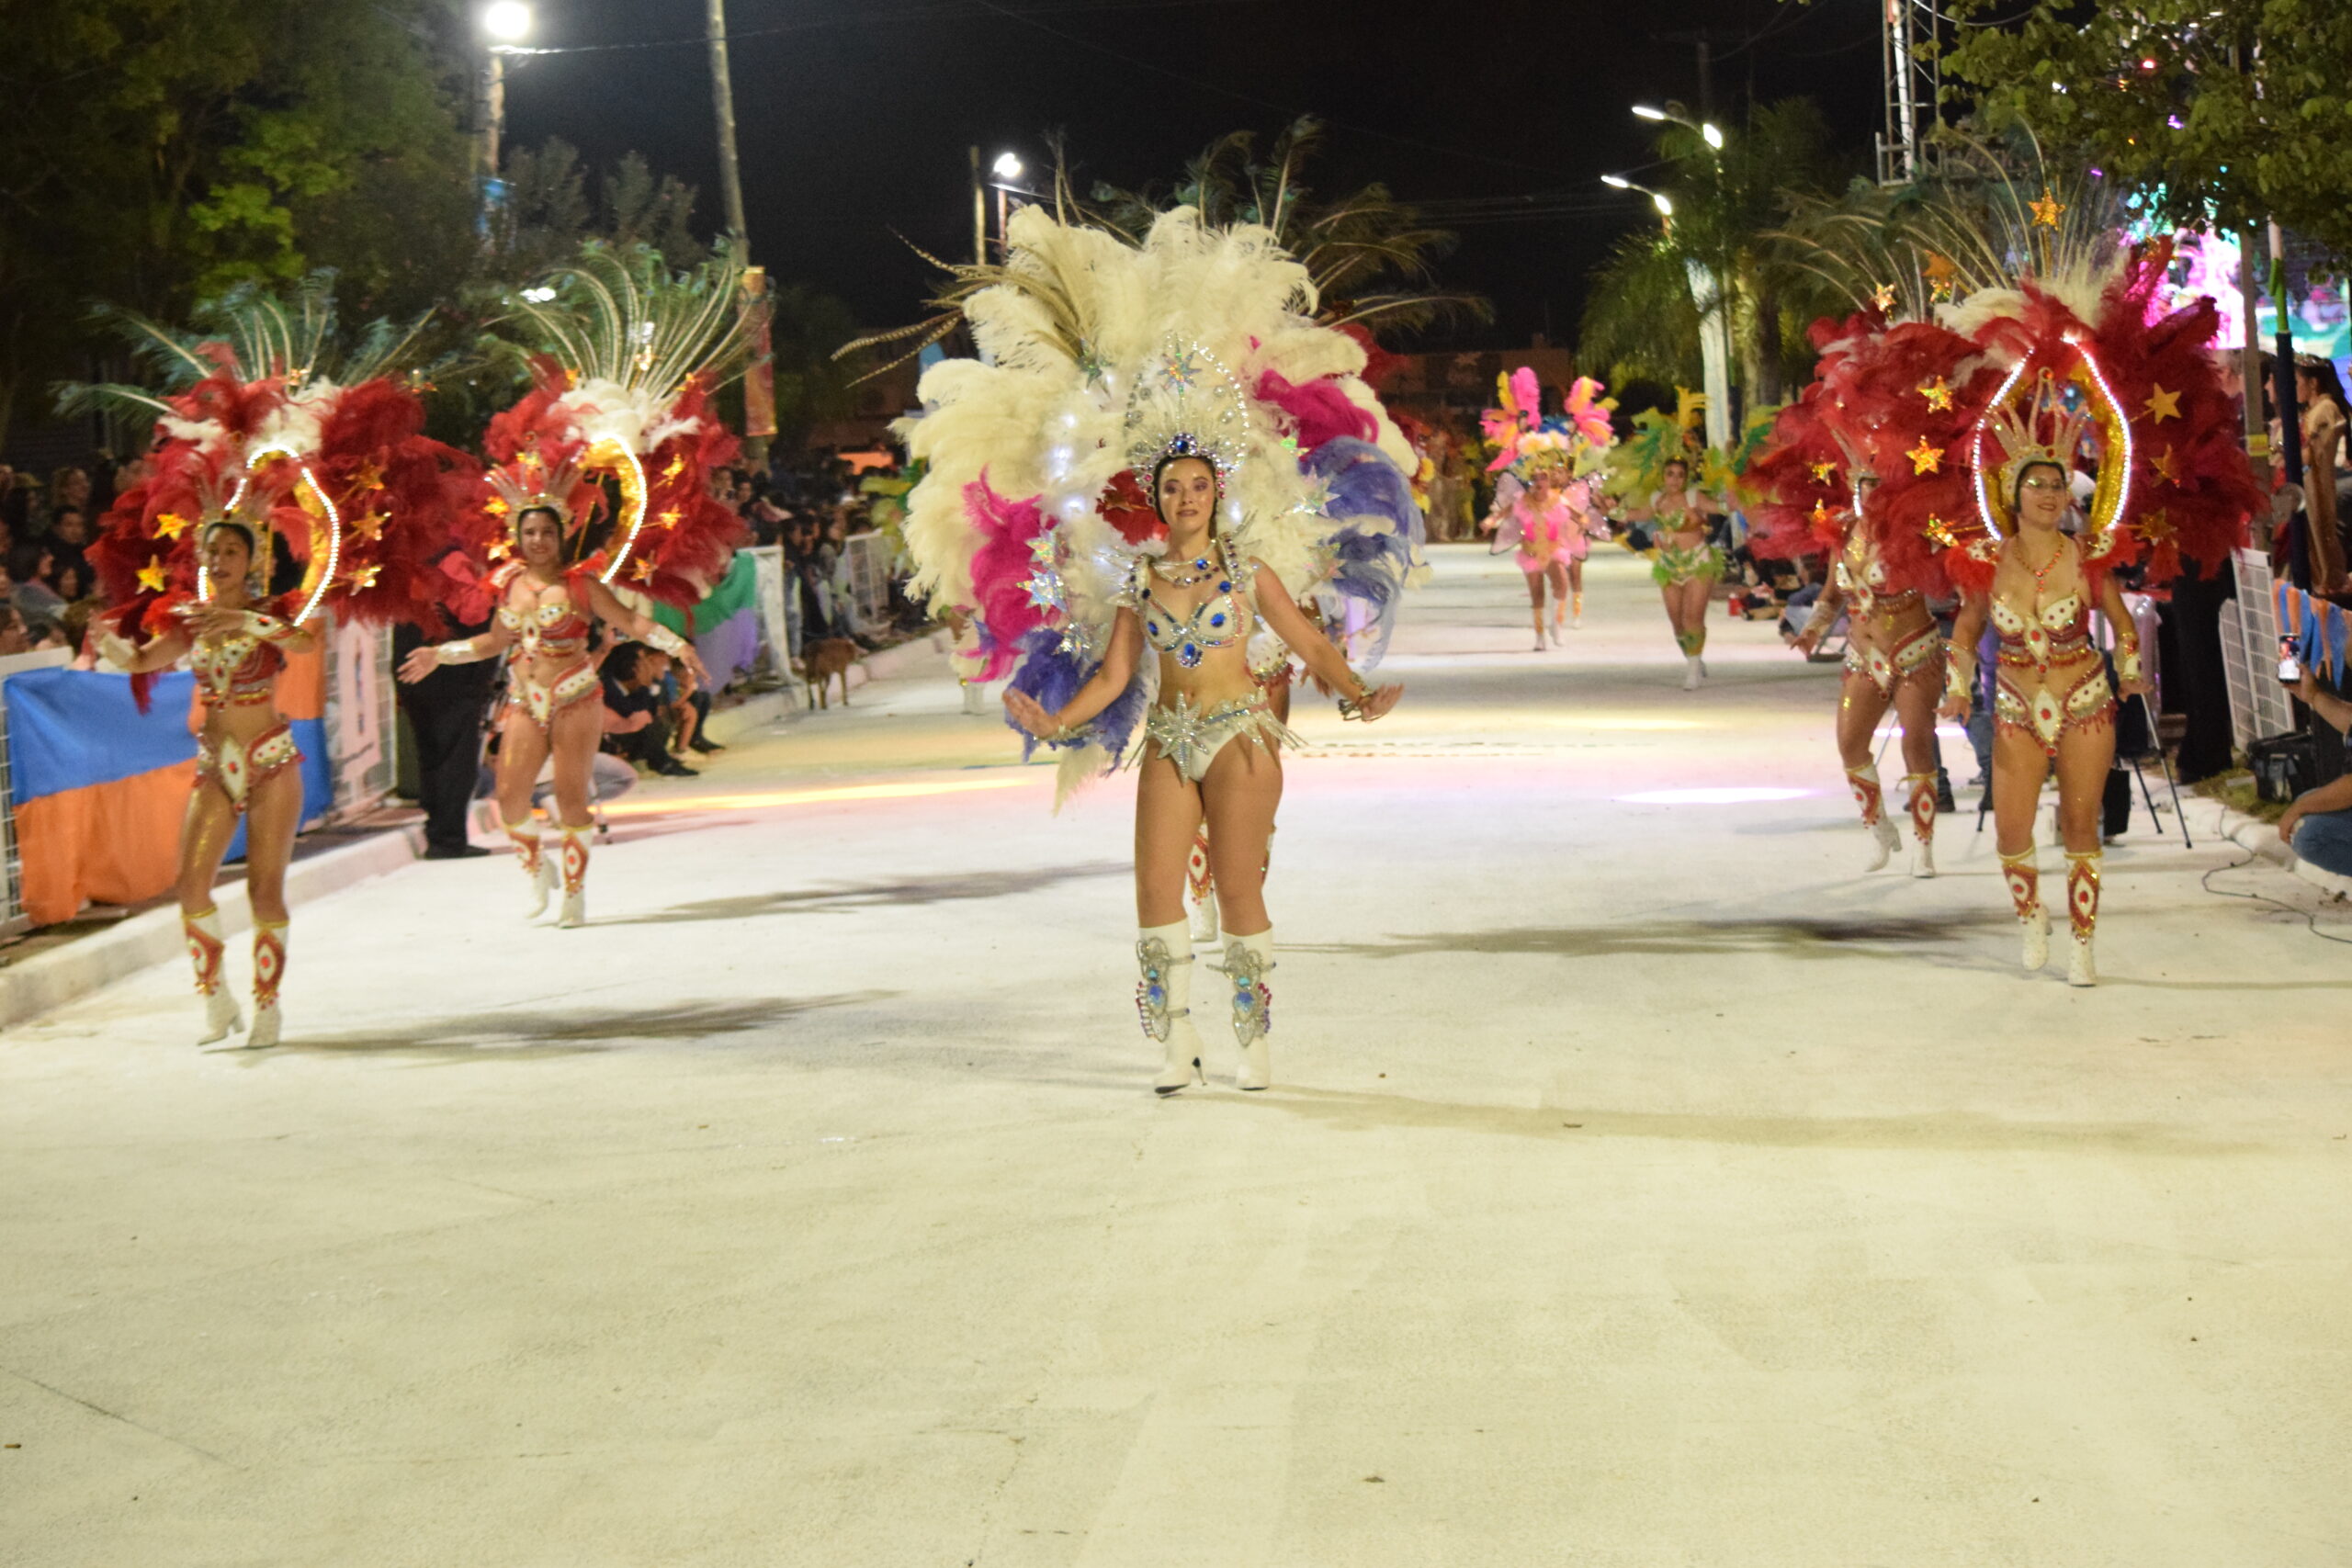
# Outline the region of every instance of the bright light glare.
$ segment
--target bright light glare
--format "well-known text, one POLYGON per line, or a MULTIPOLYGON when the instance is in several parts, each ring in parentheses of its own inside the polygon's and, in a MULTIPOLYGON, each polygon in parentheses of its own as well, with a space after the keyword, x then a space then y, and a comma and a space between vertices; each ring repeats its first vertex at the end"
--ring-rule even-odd
POLYGON ((1807 789, 1763 787, 1721 787, 1648 791, 1614 797, 1619 803, 1668 806, 1687 805, 1724 805, 1778 802, 1807 797, 1815 792, 1807 789))
POLYGON ((1674 209, 1670 199, 1664 194, 1652 192, 1651 197, 1654 206, 1661 216, 1671 217, 1674 209))
POLYGON ((992 164, 992 171, 1000 179, 1012 180, 1021 178, 1024 172, 1024 165, 1015 153, 1008 152, 999 155, 992 164))
POLYGON ((1702 138, 1711 148, 1719 151, 1724 146, 1724 132, 1712 122, 1702 123, 1700 129, 1702 138))
POLYGON ((552 287, 540 286, 524 288, 521 292, 521 299, 535 303, 546 303, 553 300, 556 297, 556 291, 552 287))
POLYGON ((1664 110, 1649 105, 1636 104, 1632 107, 1632 111, 1636 117, 1654 121, 1664 121, 1668 118, 1664 110))
POLYGON ((1601 177, 1602 183, 1613 188, 1622 189, 1632 189, 1631 182, 1619 175, 1605 173, 1601 177))
POLYGON ((1025 773, 951 780, 916 781, 812 789, 771 791, 714 795, 684 795, 610 804, 603 808, 607 817, 640 816, 691 810, 732 810, 872 800, 889 800, 967 792, 1021 787, 1035 783, 1035 775, 1025 773))
POLYGON ((497 43, 518 44, 529 37, 534 24, 533 7, 524 0, 493 0, 481 13, 481 26, 485 36, 497 43))

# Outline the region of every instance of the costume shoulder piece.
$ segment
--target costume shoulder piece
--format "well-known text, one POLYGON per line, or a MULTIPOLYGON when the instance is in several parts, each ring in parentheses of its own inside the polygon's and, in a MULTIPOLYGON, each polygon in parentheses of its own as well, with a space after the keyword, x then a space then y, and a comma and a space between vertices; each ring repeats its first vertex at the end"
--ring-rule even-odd
MULTIPOLYGON (((1372 606, 1384 627, 1402 590, 1423 577, 1421 516, 1409 490, 1413 453, 1363 378, 1367 351, 1354 335, 1315 320, 1317 292, 1305 269, 1262 228, 1212 229, 1190 208, 1163 214, 1140 245, 1031 207, 1013 217, 1004 265, 965 272, 978 287, 959 303, 982 357, 936 364, 921 382, 924 412, 896 427, 924 473, 908 498, 906 537, 918 593, 968 615, 978 636, 973 676, 1011 681, 1050 709, 1061 705, 1101 665, 1114 615, 1135 600, 1136 554, 1160 549, 1163 532, 1145 488, 1162 457, 1198 456, 1216 468, 1221 490, 1219 530, 1238 558, 1261 560, 1296 599, 1322 593, 1372 606)), ((1148 659, 1135 683, 1064 750, 1063 789, 1119 762, 1156 676, 1148 659)))

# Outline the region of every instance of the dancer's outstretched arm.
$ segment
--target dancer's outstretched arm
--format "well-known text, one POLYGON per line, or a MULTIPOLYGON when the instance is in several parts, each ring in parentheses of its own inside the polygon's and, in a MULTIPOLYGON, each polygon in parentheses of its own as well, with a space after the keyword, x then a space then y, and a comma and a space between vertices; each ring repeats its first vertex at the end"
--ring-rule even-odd
POLYGON ((1402 695, 1403 686, 1396 682, 1374 689, 1351 669, 1340 650, 1296 605, 1273 572, 1261 563, 1256 563, 1252 592, 1258 613, 1327 688, 1340 694, 1342 714, 1369 721, 1384 716, 1402 695))
POLYGON ((514 633, 503 618, 494 616, 487 631, 468 638, 415 648, 404 658, 398 672, 398 679, 404 683, 414 683, 442 666, 476 662, 500 656, 514 643, 514 633))
POLYGON ((1032 736, 1047 740, 1066 740, 1116 700, 1134 679, 1142 644, 1141 622, 1132 609, 1123 607, 1116 615, 1103 662, 1091 678, 1057 711, 1048 712, 1030 694, 1008 688, 1002 700, 1013 722, 1032 736))
POLYGON ((662 624, 624 605, 603 582, 583 574, 582 580, 587 588, 590 610, 598 617, 633 638, 683 661, 699 682, 707 686, 709 676, 692 644, 662 624))

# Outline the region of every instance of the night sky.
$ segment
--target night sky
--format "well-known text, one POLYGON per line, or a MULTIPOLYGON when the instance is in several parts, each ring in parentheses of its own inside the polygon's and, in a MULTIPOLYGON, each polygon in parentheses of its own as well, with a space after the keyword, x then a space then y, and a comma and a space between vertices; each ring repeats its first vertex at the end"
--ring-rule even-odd
MULTIPOLYGON (((1806 94, 1819 101, 1842 145, 1865 165, 1881 111, 1877 12, 1868 0, 1654 0, 1646 6, 1530 0, 1408 6, 1335 0, 729 0, 733 75, 753 260, 842 297, 869 327, 912 321, 935 275, 895 236, 959 258, 970 248, 967 146, 1014 151, 1037 167, 1046 131, 1064 132, 1080 183, 1167 184, 1216 135, 1249 127, 1267 140, 1298 110, 1333 122, 1317 187, 1329 194, 1376 178, 1419 203, 1533 196, 1569 212, 1540 220, 1466 223, 1441 281, 1492 298, 1498 321, 1420 345, 1519 345, 1550 324, 1554 341, 1573 340, 1586 276, 1620 232, 1654 220, 1645 201, 1599 186, 1607 170, 1639 177, 1656 132, 1627 112, 1634 101, 1700 103, 1695 49, 1686 35, 1702 27, 1713 33, 1714 118, 1733 127, 1747 103, 1806 94)), ((715 229, 720 207, 701 0, 539 0, 537 44, 599 47, 518 61, 508 80, 509 147, 562 136, 599 166, 630 149, 700 187, 697 225, 715 229)))

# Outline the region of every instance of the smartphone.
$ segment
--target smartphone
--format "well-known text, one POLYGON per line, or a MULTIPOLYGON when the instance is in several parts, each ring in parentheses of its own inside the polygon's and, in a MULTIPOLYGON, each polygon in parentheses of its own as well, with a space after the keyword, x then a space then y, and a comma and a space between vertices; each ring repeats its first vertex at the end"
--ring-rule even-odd
POLYGON ((2280 656, 2278 666, 2278 680, 2283 683, 2292 685, 2301 683, 2303 672, 2296 655, 2292 639, 2282 637, 2280 640, 2280 656))

